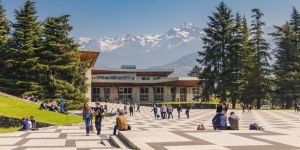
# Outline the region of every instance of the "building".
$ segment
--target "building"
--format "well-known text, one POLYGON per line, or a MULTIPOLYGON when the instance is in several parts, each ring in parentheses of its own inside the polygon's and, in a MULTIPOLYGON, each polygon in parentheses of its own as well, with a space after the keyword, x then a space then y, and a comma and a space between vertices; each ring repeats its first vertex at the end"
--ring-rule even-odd
POLYGON ((136 69, 136 65, 122 65, 120 69, 99 69, 93 68, 93 65, 96 61, 99 53, 83 51, 81 55, 82 61, 84 55, 86 60, 91 59, 91 65, 86 73, 88 80, 87 82, 92 86, 87 93, 87 97, 93 101, 98 100, 102 100, 116 102, 116 101, 123 102, 136 102, 140 103, 147 102, 174 101, 179 101, 183 102, 190 101, 201 101, 200 96, 202 92, 201 87, 202 81, 195 77, 170 77, 174 70, 172 69, 136 69))

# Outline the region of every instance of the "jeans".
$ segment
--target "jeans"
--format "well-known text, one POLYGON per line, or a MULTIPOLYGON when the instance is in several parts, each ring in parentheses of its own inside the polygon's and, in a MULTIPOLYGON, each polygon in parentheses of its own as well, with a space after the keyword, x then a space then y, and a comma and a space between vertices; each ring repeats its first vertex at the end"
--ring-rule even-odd
POLYGON ((88 117, 86 118, 85 119, 86 133, 89 134, 90 128, 90 120, 91 122, 90 117, 88 117))
POLYGON ((64 112, 64 104, 61 104, 61 110, 59 111, 64 112))
POLYGON ((96 118, 95 122, 95 126, 97 131, 97 135, 100 134, 101 130, 101 126, 102 120, 101 118, 96 118))
MULTIPOLYGON (((118 125, 115 125, 114 128, 113 135, 116 135, 116 133, 118 129, 118 125)), ((127 130, 131 130, 131 126, 127 124, 128 126, 127 130)), ((124 130, 123 129, 123 131, 124 131, 124 130)))

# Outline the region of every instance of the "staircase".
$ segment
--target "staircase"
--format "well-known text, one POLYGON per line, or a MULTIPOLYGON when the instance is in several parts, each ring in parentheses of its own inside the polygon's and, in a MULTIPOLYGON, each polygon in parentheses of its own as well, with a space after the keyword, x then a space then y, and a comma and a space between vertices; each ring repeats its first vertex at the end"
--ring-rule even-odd
MULTIPOLYGON (((119 135, 114 135, 110 136, 110 137, 107 141, 103 140, 103 144, 105 142, 110 143, 115 147, 122 149, 139 149, 134 146, 130 146, 132 145, 131 142, 124 137, 120 131, 118 134, 119 135)), ((106 145, 105 143, 104 145, 106 145)))

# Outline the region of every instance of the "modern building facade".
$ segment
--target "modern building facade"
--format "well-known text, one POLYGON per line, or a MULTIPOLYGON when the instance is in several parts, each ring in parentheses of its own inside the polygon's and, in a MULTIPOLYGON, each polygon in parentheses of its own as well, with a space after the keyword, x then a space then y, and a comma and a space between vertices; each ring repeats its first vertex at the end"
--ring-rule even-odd
MULTIPOLYGON (((175 102, 179 101, 184 102, 201 101, 200 96, 202 92, 202 88, 201 87, 202 81, 195 77, 173 77, 169 76, 175 71, 171 69, 136 69, 135 65, 122 65, 120 69, 99 69, 93 68, 93 64, 87 73, 86 71, 86 75, 89 80, 88 81, 91 87, 87 93, 87 97, 94 101, 99 100, 103 101, 120 102, 135 102, 139 103, 148 102, 152 102, 171 101, 175 102)), ((87 55, 93 62, 95 62, 99 54, 98 55, 89 53, 91 54, 87 55)))

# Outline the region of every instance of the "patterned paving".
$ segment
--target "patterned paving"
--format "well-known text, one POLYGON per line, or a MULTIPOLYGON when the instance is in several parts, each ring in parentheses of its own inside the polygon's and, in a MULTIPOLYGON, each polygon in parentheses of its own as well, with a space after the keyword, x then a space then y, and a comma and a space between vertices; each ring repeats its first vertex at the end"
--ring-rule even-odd
MULTIPOLYGON (((211 119, 215 113, 214 110, 192 110, 190 114, 191 118, 187 120, 183 112, 181 119, 177 119, 177 112, 173 111, 174 119, 154 119, 153 113, 150 108, 142 107, 140 113, 135 113, 133 117, 128 117, 129 123, 132 127, 132 131, 124 131, 119 134, 119 138, 133 148, 145 150, 155 149, 174 150, 180 149, 181 150, 185 148, 191 150, 195 149, 200 150, 249 150, 253 149, 258 150, 300 150, 300 115, 292 111, 281 110, 279 111, 269 111, 261 110, 243 114, 240 110, 234 112, 240 116, 240 130, 236 131, 231 130, 223 131, 212 131, 211 119), (248 130, 249 124, 255 122, 264 127, 265 131, 258 131, 248 130), (198 124, 204 124, 207 130, 197 131, 196 129, 198 124)), ((0 134, 0 150, 8 150, 12 149, 17 150, 88 150, 111 149, 118 149, 113 143, 110 138, 115 121, 115 117, 104 119, 102 129, 101 136, 98 136, 93 133, 89 136, 85 136, 85 132, 83 124, 68 126, 60 126, 45 128, 38 131, 22 132, 9 133, 5 134, 0 134)), ((108 110, 119 108, 123 108, 123 105, 115 104, 109 104, 108 110)))

